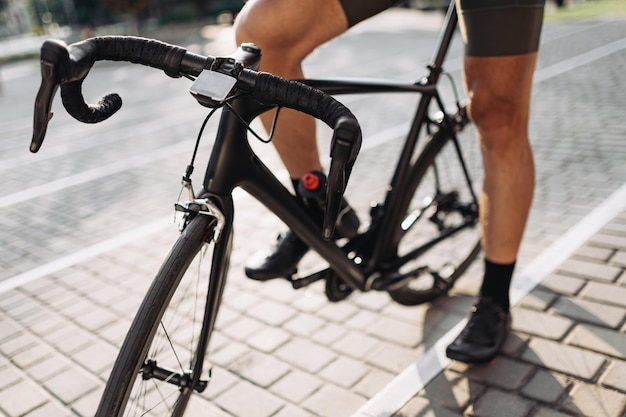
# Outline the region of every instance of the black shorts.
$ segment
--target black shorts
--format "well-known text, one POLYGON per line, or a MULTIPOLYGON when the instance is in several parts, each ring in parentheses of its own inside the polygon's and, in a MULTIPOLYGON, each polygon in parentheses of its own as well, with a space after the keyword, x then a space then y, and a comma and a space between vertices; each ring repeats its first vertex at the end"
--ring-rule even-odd
MULTIPOLYGON (((459 25, 466 48, 466 56, 495 56, 515 55, 538 51, 545 0, 456 0, 459 19, 459 25)), ((350 27, 394 5, 398 0, 341 0, 350 27)))

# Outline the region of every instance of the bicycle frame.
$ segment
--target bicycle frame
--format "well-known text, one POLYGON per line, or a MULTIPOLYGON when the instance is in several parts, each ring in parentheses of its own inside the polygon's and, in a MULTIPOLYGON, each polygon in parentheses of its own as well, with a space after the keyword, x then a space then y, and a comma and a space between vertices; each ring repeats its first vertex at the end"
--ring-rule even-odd
MULTIPOLYGON (((306 213, 294 195, 285 188, 255 154, 249 145, 247 135, 249 122, 269 108, 247 97, 236 99, 232 104, 233 110, 225 107, 220 120, 218 131, 203 183, 203 191, 198 194, 202 198, 209 198, 216 203, 223 212, 227 226, 222 233, 230 233, 234 215, 232 191, 237 186, 241 187, 275 214, 308 245, 321 256, 349 287, 362 291, 371 290, 372 278, 368 271, 380 262, 393 258, 395 247, 388 242, 397 242, 396 231, 399 216, 404 215, 397 208, 405 196, 399 191, 411 181, 412 164, 410 159, 416 149, 419 135, 428 118, 427 111, 433 98, 444 112, 443 104, 439 96, 437 85, 453 34, 457 25, 456 9, 453 1, 447 13, 432 65, 428 66, 429 74, 419 82, 407 83, 379 80, 338 79, 328 80, 317 79, 301 81, 332 95, 343 94, 398 92, 422 94, 410 129, 383 205, 386 209, 382 214, 380 223, 371 237, 374 246, 367 265, 358 265, 346 256, 345 251, 331 240, 327 241, 322 238, 320 229, 306 213)), ((453 128, 444 121, 442 127, 454 135, 453 128)))

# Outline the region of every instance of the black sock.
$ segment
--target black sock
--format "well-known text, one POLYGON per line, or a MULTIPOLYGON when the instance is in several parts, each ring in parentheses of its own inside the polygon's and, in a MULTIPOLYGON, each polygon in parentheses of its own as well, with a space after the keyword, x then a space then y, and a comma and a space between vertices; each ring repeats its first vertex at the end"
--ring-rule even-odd
POLYGON ((481 296, 490 298, 498 305, 508 311, 510 306, 509 297, 510 284, 512 279, 513 273, 515 266, 515 262, 508 264, 497 264, 485 259, 485 267, 484 276, 480 292, 481 296))

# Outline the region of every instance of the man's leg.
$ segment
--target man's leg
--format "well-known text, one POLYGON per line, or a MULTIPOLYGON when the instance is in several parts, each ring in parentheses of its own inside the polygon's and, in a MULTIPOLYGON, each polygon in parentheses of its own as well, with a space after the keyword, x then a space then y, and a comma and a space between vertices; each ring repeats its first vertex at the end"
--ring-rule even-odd
MULTIPOLYGON (((316 48, 347 30, 349 21, 339 0, 256 0, 248 2, 235 21, 236 42, 254 42, 262 50, 261 70, 290 79, 303 79, 302 60, 316 48)), ((322 171, 315 133, 315 120, 310 116, 288 109, 283 109, 274 132, 273 143, 289 174, 296 191, 300 177, 312 171, 322 171)), ((309 249, 293 232, 287 231, 279 236, 272 250, 258 253, 248 261, 245 270, 247 276, 254 279, 263 280, 294 275, 300 260, 309 249)), ((349 238, 357 233, 359 225, 358 217, 344 200, 336 229, 338 235, 349 238)), ((316 201, 302 200, 313 218, 323 217, 323 207, 316 201)), ((273 122, 274 113, 270 112, 260 116, 265 127, 269 131, 273 122)))
POLYGON ((519 55, 496 57, 465 57, 465 76, 469 100, 469 114, 475 125, 482 151, 485 175, 480 200, 480 214, 483 248, 485 256, 485 272, 478 302, 465 329, 447 349, 448 356, 461 361, 478 363, 490 361, 498 352, 506 337, 510 320, 509 309, 509 289, 517 255, 522 238, 532 200, 534 185, 534 164, 528 136, 528 126, 532 80, 537 54, 529 53, 519 55))
POLYGON ((502 57, 465 57, 465 72, 468 95, 470 99, 469 108, 470 118, 474 121, 480 143, 483 156, 485 178, 481 195, 481 224, 485 257, 494 263, 505 264, 514 262, 517 256, 533 194, 534 184, 534 164, 528 134, 528 126, 532 80, 537 54, 532 53, 521 55, 502 57))
MULTIPOLYGON (((262 49, 261 70, 290 79, 298 79, 303 78, 302 62, 314 49, 344 32, 348 26, 347 20, 339 0, 252 0, 247 3, 235 20, 236 43, 253 42, 262 49)), ((315 133, 315 119, 293 110, 283 109, 276 128, 273 142, 292 179, 297 179, 309 171, 321 169, 315 133)), ((274 114, 267 113, 261 116, 264 125, 269 132, 274 114)))

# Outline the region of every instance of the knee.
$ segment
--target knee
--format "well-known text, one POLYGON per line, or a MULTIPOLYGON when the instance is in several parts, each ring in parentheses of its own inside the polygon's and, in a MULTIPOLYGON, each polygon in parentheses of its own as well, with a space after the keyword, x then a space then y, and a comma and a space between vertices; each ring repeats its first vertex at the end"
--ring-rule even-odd
POLYGON ((257 0, 255 1, 248 1, 237 17, 234 23, 235 38, 237 43, 250 42, 254 43, 261 48, 264 52, 280 46, 278 45, 288 45, 292 37, 290 34, 290 26, 280 21, 281 11, 285 9, 279 6, 280 0, 257 0))
POLYGON ((514 138, 518 139, 527 135, 529 110, 527 101, 520 98, 514 94, 509 95, 490 90, 469 91, 470 100, 468 105, 469 115, 479 134, 484 151, 492 151, 505 150, 514 138))

